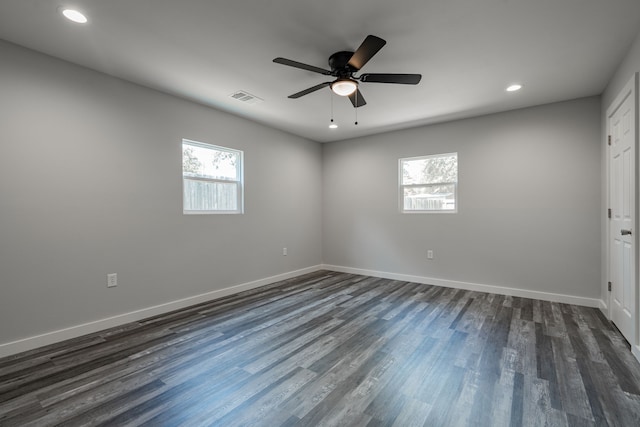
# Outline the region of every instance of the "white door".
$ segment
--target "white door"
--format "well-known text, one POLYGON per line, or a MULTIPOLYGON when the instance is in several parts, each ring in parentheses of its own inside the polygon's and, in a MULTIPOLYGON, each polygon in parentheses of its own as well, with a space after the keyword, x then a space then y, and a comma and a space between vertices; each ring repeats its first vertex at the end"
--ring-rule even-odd
POLYGON ((636 296, 636 246, 638 230, 636 225, 636 184, 636 164, 635 149, 636 144, 635 83, 635 76, 607 110, 607 127, 610 144, 608 152, 609 168, 608 184, 609 188, 609 206, 611 210, 611 217, 609 225, 609 247, 610 267, 609 276, 612 284, 610 298, 610 313, 611 319, 630 343, 635 344, 635 340, 637 316, 635 300, 636 296))

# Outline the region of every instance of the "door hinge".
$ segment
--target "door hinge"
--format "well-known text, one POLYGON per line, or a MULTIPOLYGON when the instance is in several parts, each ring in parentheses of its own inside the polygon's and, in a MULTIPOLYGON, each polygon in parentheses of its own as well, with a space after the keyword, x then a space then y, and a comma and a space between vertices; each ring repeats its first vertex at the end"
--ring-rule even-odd
POLYGON ((612 215, 612 209, 610 208, 608 208, 607 213, 609 219, 611 219, 612 215))
POLYGON ((611 292, 612 288, 612 282, 609 281, 608 284, 608 291, 611 292))
POLYGON ((608 135, 608 145, 611 146, 611 135, 608 135))

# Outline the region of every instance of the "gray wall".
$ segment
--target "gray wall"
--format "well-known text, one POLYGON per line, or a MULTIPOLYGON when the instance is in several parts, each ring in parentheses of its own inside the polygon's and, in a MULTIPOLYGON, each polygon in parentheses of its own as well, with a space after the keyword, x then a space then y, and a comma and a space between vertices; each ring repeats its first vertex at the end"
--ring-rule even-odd
MULTIPOLYGON (((602 180, 602 192, 603 196, 602 201, 601 212, 605 212, 608 206, 608 202, 606 199, 606 169, 607 155, 605 141, 606 141, 607 123, 606 115, 608 109, 619 93, 632 77, 636 73, 640 72, 640 31, 635 40, 630 47, 627 54, 615 72, 602 95, 601 114, 601 132, 602 180)), ((601 299, 608 304, 609 296, 606 285, 608 280, 606 271, 607 259, 606 244, 608 220, 603 214, 601 219, 602 249, 602 267, 601 290, 601 299)))
POLYGON ((7 342, 320 264, 321 258, 321 148, 319 144, 113 78, 0 41, 0 275, 0 343, 7 342), (245 150, 245 215, 182 215, 181 146, 182 137, 245 150), (118 272, 119 288, 106 289, 106 273, 118 272), (288 246, 288 257, 282 257, 282 246, 288 246))
POLYGON ((577 100, 327 144, 323 146, 324 211, 323 216, 323 259, 326 264, 443 279, 594 298, 600 298, 600 132, 600 98, 592 97, 577 100), (400 214, 398 208, 398 158, 454 152, 459 154, 459 214, 400 214), (426 260, 426 249, 435 250, 434 260, 426 260))

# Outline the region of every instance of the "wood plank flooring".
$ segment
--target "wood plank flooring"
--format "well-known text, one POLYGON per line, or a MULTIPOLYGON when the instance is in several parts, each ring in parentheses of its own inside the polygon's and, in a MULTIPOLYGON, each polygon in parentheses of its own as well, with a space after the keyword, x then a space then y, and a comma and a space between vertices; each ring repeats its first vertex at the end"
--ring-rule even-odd
POLYGON ((9 426, 280 426, 640 426, 640 365, 632 356, 625 340, 597 309, 324 271, 320 271, 204 304, 6 358, 0 360, 0 425, 9 426))

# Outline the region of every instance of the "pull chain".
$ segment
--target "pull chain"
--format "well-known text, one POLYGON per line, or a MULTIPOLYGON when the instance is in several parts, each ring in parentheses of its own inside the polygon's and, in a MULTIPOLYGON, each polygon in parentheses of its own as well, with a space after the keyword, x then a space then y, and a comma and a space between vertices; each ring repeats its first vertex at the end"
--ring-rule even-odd
POLYGON ((333 94, 331 91, 330 94, 331 115, 329 128, 333 129, 337 128, 337 124, 335 124, 333 117, 333 94))
POLYGON ((358 125, 358 91, 356 88, 355 98, 356 102, 354 103, 356 104, 355 113, 356 120, 355 121, 355 125, 358 125))

